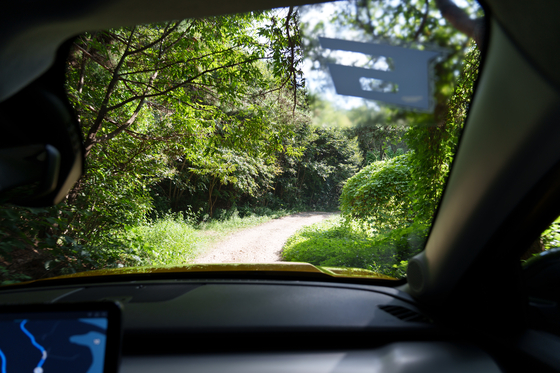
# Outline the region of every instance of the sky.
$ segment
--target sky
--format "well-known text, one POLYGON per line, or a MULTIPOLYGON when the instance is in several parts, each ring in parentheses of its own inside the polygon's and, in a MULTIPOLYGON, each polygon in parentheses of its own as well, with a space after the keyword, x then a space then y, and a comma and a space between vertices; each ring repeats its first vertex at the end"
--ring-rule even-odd
MULTIPOLYGON (((313 66, 317 62, 310 59, 305 59, 302 68, 304 76, 306 80, 306 86, 309 92, 320 95, 325 99, 344 109, 349 109, 365 105, 364 99, 354 97, 338 95, 336 92, 329 74, 324 71, 313 70, 313 66)), ((305 6, 301 11, 301 22, 307 25, 307 29, 312 29, 320 20, 324 20, 326 33, 319 36, 337 38, 335 29, 326 22, 335 12, 337 4, 333 3, 325 3, 313 6, 305 6)), ((358 61, 364 62, 368 59, 365 55, 349 52, 339 52, 337 56, 343 64, 350 65, 358 61)))
MULTIPOLYGON (((355 97, 338 95, 335 90, 332 81, 328 72, 324 71, 313 70, 313 66, 318 63, 309 59, 305 59, 302 68, 306 82, 306 87, 310 93, 318 94, 325 99, 331 102, 342 109, 350 109, 365 105, 374 109, 379 107, 378 102, 355 97)), ((333 26, 329 25, 328 21, 338 7, 345 3, 341 1, 301 7, 300 9, 301 23, 307 25, 306 29, 311 30, 320 20, 324 21, 325 26, 323 34, 312 37, 324 36, 333 38, 350 39, 346 31, 342 37, 333 26)), ((369 61, 371 61, 371 57, 363 54, 350 52, 337 51, 330 54, 336 58, 339 64, 351 66, 361 66, 383 70, 387 70, 388 66, 384 60, 377 61, 375 65, 363 66, 369 61)), ((478 7, 465 0, 456 0, 455 3, 462 8, 472 7, 472 11, 478 7)), ((438 18, 439 14, 434 14, 430 16, 437 16, 438 18)), ((356 35, 356 39, 359 39, 359 35, 356 35)))

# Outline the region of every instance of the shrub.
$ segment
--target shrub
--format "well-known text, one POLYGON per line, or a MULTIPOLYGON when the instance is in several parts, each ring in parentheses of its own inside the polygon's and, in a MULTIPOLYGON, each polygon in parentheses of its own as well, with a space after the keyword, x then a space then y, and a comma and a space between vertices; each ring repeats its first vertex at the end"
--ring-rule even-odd
POLYGON ((381 274, 396 277, 405 277, 407 259, 421 251, 424 245, 428 229, 426 225, 414 224, 406 228, 396 229, 386 234, 372 236, 355 225, 347 224, 339 217, 338 219, 330 219, 304 228, 288 239, 282 253, 283 259, 287 261, 304 262, 320 266, 362 268, 372 270, 381 274))
POLYGON ((407 153, 388 160, 375 162, 367 166, 347 181, 342 191, 340 199, 342 214, 349 218, 363 221, 380 232, 411 225, 413 216, 411 210, 412 201, 410 197, 411 187, 411 170, 410 161, 413 153, 407 153))

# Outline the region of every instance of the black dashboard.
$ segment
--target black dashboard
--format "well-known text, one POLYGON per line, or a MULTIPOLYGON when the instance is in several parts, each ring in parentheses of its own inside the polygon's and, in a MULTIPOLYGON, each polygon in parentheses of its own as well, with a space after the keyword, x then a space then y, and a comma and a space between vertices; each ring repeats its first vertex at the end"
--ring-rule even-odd
POLYGON ((120 372, 330 372, 497 372, 507 370, 509 350, 488 343, 482 335, 454 332, 437 324, 417 308, 409 295, 395 288, 371 285, 298 281, 202 279, 192 280, 131 281, 123 282, 51 286, 47 288, 5 289, 0 293, 0 305, 38 303, 71 304, 96 301, 120 302, 123 309, 123 339, 120 372))

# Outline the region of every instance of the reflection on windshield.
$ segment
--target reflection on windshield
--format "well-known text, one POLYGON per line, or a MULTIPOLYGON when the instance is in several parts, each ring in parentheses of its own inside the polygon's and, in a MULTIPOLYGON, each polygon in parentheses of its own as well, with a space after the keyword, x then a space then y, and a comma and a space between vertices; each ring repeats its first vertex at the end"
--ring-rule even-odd
POLYGON ((339 64, 328 64, 329 72, 337 94, 364 98, 384 102, 411 109, 422 109, 429 112, 433 109, 431 102, 431 86, 433 82, 431 78, 431 61, 440 56, 440 52, 421 50, 399 47, 376 43, 366 43, 337 39, 318 37, 322 48, 337 50, 356 52, 372 56, 384 57, 392 62, 393 69, 386 69, 384 65, 379 68, 375 65, 371 69, 339 64))
POLYGON ((405 277, 407 260, 421 250, 448 173, 468 109, 480 58, 475 31, 468 36, 451 27, 459 13, 476 25, 482 14, 477 6, 458 1, 460 11, 452 16, 427 1, 339 1, 337 2, 234 15, 175 21, 85 33, 75 40, 68 60, 66 89, 82 130, 88 170, 61 205, 51 208, 21 208, 5 205, 0 210, 3 237, 0 248, 3 283, 106 268, 192 264, 203 258, 211 262, 279 261, 310 263, 317 266, 362 268, 390 277, 405 277), (228 235, 253 227, 268 221, 293 224, 262 231, 252 245, 239 247, 224 241, 228 235), (272 257, 259 255, 274 240, 278 246, 271 249, 272 257), (297 220, 303 210, 316 220, 297 220), (296 233, 295 220, 304 227, 296 233), (285 234, 273 239, 273 230, 285 234), (292 220, 275 220, 290 215, 292 220), (335 214, 316 214, 328 210, 335 214))

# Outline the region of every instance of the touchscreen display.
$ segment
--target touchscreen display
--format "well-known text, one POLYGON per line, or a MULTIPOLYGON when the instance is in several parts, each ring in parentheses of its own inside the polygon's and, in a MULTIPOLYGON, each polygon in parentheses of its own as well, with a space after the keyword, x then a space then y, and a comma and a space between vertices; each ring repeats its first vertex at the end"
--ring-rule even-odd
POLYGON ((36 373, 66 372, 81 373, 106 373, 114 370, 107 364, 107 360, 114 360, 114 351, 108 350, 109 345, 115 346, 114 340, 109 344, 107 340, 117 338, 120 333, 109 332, 109 328, 120 328, 112 310, 98 305, 93 306, 89 309, 72 310, 72 308, 83 308, 84 304, 63 306, 70 310, 61 310, 61 306, 38 305, 38 310, 32 311, 18 309, 7 310, 3 308, 0 313, 0 347, 1 373, 23 372, 36 373))

